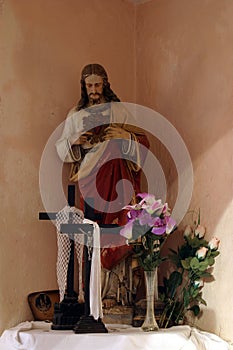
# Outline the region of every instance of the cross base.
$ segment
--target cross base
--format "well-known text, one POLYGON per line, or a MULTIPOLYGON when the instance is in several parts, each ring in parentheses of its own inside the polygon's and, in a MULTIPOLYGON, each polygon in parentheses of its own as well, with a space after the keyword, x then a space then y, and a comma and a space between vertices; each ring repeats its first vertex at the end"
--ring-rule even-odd
POLYGON ((54 310, 53 323, 51 327, 54 330, 71 330, 73 329, 75 324, 79 321, 80 317, 84 314, 84 303, 78 303, 77 299, 78 298, 65 296, 62 302, 54 304, 54 310))
POLYGON ((95 320, 93 316, 84 316, 86 315, 82 316, 75 326, 74 328, 73 326, 74 333, 78 334, 87 333, 108 333, 108 331, 101 319, 95 320))

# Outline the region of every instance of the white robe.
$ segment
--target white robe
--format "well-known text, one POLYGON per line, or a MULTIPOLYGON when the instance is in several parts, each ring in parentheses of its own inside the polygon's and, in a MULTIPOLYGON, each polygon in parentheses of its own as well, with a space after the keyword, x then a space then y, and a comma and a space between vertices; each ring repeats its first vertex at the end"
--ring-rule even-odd
MULTIPOLYGON (((106 141, 92 145, 88 144, 81 147, 85 148, 90 148, 89 152, 85 155, 84 159, 81 159, 81 153, 79 148, 77 148, 78 152, 73 152, 71 145, 83 134, 88 131, 84 129, 83 121, 85 117, 88 117, 89 113, 89 108, 78 111, 74 109, 70 111, 65 122, 64 129, 60 138, 56 143, 57 152, 62 161, 70 163, 80 162, 78 178, 80 179, 88 176, 91 171, 95 166, 106 148, 109 141, 106 141)), ((137 128, 127 126, 125 128, 125 124, 129 124, 134 125, 132 116, 123 105, 122 103, 115 102, 113 103, 107 103, 106 110, 101 114, 110 114, 110 124, 117 124, 130 132, 137 128)), ((131 159, 135 161, 135 171, 139 170, 140 166, 140 159, 139 150, 137 146, 137 142, 131 142, 133 141, 137 141, 135 135, 131 134, 131 140, 125 140, 122 144, 122 151, 123 155, 127 155, 127 159, 131 159)), ((91 108, 96 108, 96 106, 92 106, 91 108)))

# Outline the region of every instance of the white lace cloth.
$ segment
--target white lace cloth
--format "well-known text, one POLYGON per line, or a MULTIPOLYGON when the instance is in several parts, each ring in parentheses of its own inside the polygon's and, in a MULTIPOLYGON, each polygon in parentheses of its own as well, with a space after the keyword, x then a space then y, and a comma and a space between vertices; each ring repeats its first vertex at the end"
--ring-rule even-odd
MULTIPOLYGON (((58 249, 57 258, 57 266, 56 264, 57 272, 57 280, 59 289, 60 299, 61 302, 64 298, 67 285, 67 275, 69 260, 70 256, 71 246, 70 240, 68 234, 64 233, 60 233, 61 229, 60 228, 61 224, 67 224, 68 222, 74 224, 78 224, 83 223, 84 216, 82 211, 74 207, 66 206, 57 213, 56 217, 57 239, 57 245, 58 249)), ((82 302, 84 297, 82 286, 82 257, 84 241, 84 238, 82 234, 74 234, 73 236, 75 248, 79 265, 79 301, 82 302)))
POLYGON ((73 331, 55 331, 51 330, 51 324, 43 322, 31 322, 24 322, 13 328, 4 331, 0 339, 0 350, 79 350, 120 350, 176 350, 230 350, 230 345, 215 334, 204 332, 188 326, 178 326, 167 329, 162 329, 155 332, 144 332, 139 328, 134 328, 130 326, 122 325, 106 325, 110 333, 96 334, 74 334, 73 331))
MULTIPOLYGON (((67 273, 70 254, 71 246, 70 240, 68 234, 60 233, 60 224, 67 224, 70 220, 69 216, 71 212, 71 218, 72 224, 78 224, 80 223, 93 225, 93 229, 92 252, 92 257, 90 279, 90 314, 96 319, 104 317, 103 316, 101 294, 101 271, 100 248, 100 230, 98 224, 90 220, 83 218, 83 214, 78 208, 66 206, 57 214, 56 222, 57 232, 58 253, 57 260, 57 278, 60 295, 60 301, 63 301, 67 283, 67 273)), ((82 262, 84 242, 84 234, 73 234, 75 245, 75 249, 79 265, 79 301, 83 301, 84 297, 82 287, 82 262)))

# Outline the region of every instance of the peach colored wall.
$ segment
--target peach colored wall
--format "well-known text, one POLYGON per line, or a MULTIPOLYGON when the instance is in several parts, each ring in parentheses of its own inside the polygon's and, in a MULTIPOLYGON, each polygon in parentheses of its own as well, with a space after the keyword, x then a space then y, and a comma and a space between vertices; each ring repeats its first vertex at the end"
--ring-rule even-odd
POLYGON ((232 86, 233 76, 233 22, 233 2, 229 0, 153 0, 137 7, 137 34, 136 38, 137 66, 136 74, 137 90, 137 102, 156 110, 172 122, 183 138, 189 150, 192 159, 194 170, 194 189, 190 208, 194 209, 201 208, 202 224, 207 227, 207 239, 216 234, 221 240, 221 254, 216 261, 214 268, 215 281, 204 286, 204 297, 209 305, 203 308, 203 316, 196 324, 207 331, 211 331, 227 339, 233 339, 233 303, 232 290, 233 286, 232 273, 233 258, 232 221, 233 208, 232 203, 232 151, 233 147, 232 128, 233 102, 232 86))
POLYGON ((1 50, 1 125, 1 143, 4 148, 1 152, 0 188, 1 194, 1 225, 0 270, 1 289, 0 298, 0 330, 24 320, 31 320, 32 316, 27 303, 27 296, 30 292, 49 289, 57 289, 55 268, 56 260, 56 236, 54 226, 48 222, 38 222, 38 212, 43 210, 38 183, 40 158, 48 138, 53 131, 64 119, 68 110, 76 103, 80 96, 80 71, 85 64, 96 62, 103 64, 108 71, 112 88, 123 100, 133 101, 135 97, 134 62, 134 40, 135 36, 134 5, 124 0, 90 0, 37 0, 0 0, 1 50))
POLYGON ((191 208, 201 207, 203 222, 208 229, 208 236, 217 235, 221 240, 221 252, 214 269, 216 281, 205 287, 205 298, 209 304, 197 325, 232 340, 232 278, 231 264, 233 264, 230 216, 232 209, 231 199, 232 165, 230 157, 232 146, 231 126, 233 109, 232 102, 233 54, 231 45, 233 30, 231 19, 233 14, 233 4, 231 0, 153 0, 137 6, 137 17, 134 5, 126 0, 64 0, 1 0, 0 4, 1 90, 1 138, 4 150, 1 154, 0 188, 2 217, 1 221, 0 270, 1 285, 0 304, 0 330, 32 317, 25 298, 31 291, 57 288, 55 271, 56 253, 56 240, 55 229, 49 222, 38 222, 38 212, 43 210, 38 183, 40 157, 49 136, 64 118, 68 109, 75 104, 80 94, 79 81, 80 69, 89 62, 97 61, 105 66, 108 71, 113 89, 125 101, 133 102, 137 91, 137 102, 156 110, 169 119, 181 134, 190 152, 194 164, 195 183, 191 208), (134 78, 136 58, 137 62, 137 79, 134 78), (137 35, 135 36, 135 18, 137 25, 137 35))

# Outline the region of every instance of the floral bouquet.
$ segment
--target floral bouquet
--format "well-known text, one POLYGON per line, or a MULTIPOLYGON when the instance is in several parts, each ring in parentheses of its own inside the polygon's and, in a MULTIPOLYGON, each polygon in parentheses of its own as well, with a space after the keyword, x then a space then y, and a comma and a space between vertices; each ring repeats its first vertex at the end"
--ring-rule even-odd
POLYGON ((219 254, 218 248, 220 242, 218 238, 214 237, 209 241, 204 239, 205 229, 200 223, 200 213, 198 213, 198 222, 194 222, 193 226, 188 225, 185 229, 183 234, 185 242, 179 247, 177 251, 170 249, 172 254, 169 257, 172 262, 175 266, 175 270, 170 274, 169 278, 164 278, 164 292, 160 295, 165 304, 165 308, 160 322, 160 326, 165 328, 171 325, 175 325, 180 323, 184 323, 187 311, 191 312, 192 316, 198 316, 200 312, 200 304, 207 305, 205 300, 202 297, 202 289, 204 285, 204 281, 213 280, 212 272, 210 268, 214 265, 215 259, 219 254))
POLYGON ((120 234, 126 238, 129 244, 132 244, 137 259, 140 266, 146 271, 153 271, 159 266, 163 259, 160 255, 161 246, 165 241, 167 237, 176 227, 176 222, 172 219, 167 203, 163 204, 161 200, 156 200, 154 195, 146 193, 140 193, 136 196, 141 198, 141 200, 138 204, 132 205, 128 205, 122 208, 128 210, 128 222, 120 232, 120 234))

